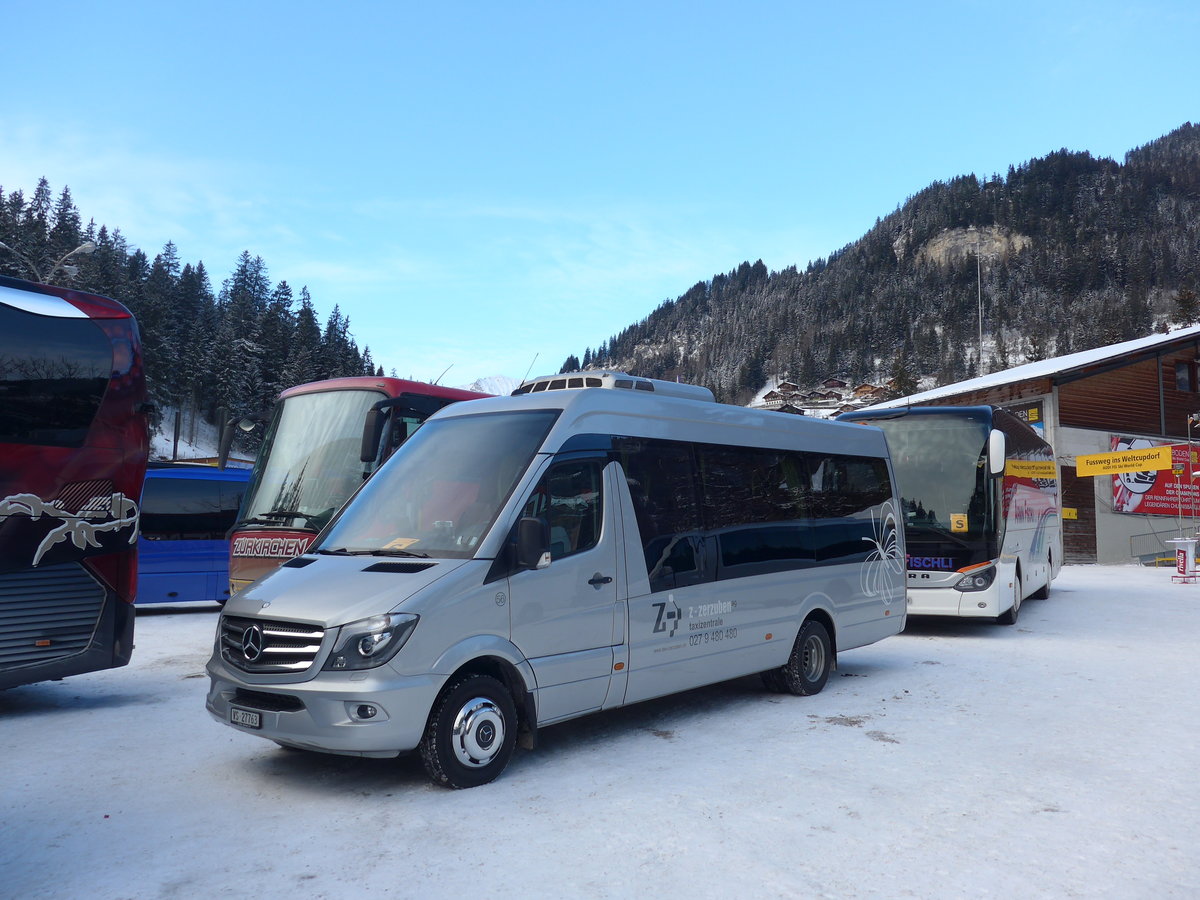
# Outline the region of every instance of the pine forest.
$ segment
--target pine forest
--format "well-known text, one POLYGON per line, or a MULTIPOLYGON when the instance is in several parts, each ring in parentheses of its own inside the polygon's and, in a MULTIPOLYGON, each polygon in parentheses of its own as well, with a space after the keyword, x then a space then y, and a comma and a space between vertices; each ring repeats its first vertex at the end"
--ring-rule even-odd
MULTIPOLYGON (((562 369, 605 368, 706 385, 724 402, 746 403, 773 377, 811 386, 828 377, 890 383, 901 394, 1032 361, 1142 336, 1200 319, 1200 126, 1189 124, 1126 154, 1122 162, 1064 149, 1010 168, 1004 176, 960 176, 930 185, 877 222, 863 237, 824 258, 771 273, 760 260, 700 282, 610 338, 567 359, 562 369)), ((190 408, 214 423, 221 409, 235 415, 264 409, 284 387, 322 378, 383 372, 351 336, 349 316, 335 305, 322 326, 308 290, 270 279, 265 261, 246 250, 215 292, 204 263, 183 262, 170 240, 154 258, 127 244, 118 229, 84 221, 66 186, 57 194, 43 178, 28 198, 21 189, 0 193, 0 274, 67 285, 119 299, 139 320, 152 397, 159 408, 190 408)))

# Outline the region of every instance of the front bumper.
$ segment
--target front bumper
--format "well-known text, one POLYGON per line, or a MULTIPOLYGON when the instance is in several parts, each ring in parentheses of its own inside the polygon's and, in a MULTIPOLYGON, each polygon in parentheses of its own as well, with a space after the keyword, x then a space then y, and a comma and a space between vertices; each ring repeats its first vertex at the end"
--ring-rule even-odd
POLYGON ((354 672, 321 673, 305 683, 251 683, 216 657, 206 667, 211 682, 205 707, 215 719, 242 732, 297 748, 353 756, 390 757, 416 748, 424 733, 428 716, 442 684, 438 676, 400 676, 386 664, 377 669, 354 672), (261 728, 251 728, 231 723, 231 709, 236 708, 260 713, 261 728), (371 718, 363 717, 358 709, 366 704, 377 711, 371 718))
POLYGON ((940 616, 994 618, 1006 610, 999 608, 999 593, 994 583, 992 588, 981 591, 963 592, 952 588, 926 589, 908 587, 907 592, 907 614, 911 616, 940 616))

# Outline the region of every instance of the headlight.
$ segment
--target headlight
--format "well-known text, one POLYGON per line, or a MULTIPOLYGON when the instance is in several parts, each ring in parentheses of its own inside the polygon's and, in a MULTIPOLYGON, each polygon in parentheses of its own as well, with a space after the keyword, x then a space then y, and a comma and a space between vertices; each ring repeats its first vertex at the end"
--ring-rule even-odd
POLYGON ((336 671, 373 668, 385 663, 393 657, 405 643, 415 628, 418 620, 417 615, 393 613, 361 620, 342 626, 336 645, 323 669, 336 671))
POLYGON ((995 565, 990 565, 985 568, 978 569, 965 575, 955 584, 955 588, 960 591, 967 592, 986 590, 995 580, 996 570, 995 565))

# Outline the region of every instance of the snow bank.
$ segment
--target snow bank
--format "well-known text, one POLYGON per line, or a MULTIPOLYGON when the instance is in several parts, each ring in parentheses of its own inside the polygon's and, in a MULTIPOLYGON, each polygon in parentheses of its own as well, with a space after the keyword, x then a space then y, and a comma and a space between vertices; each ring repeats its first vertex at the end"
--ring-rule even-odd
POLYGON ((0 809, 0 881, 7 896, 27 898, 291 897, 773 897, 936 898, 987 897, 1192 898, 1200 895, 1200 779, 1195 778, 1200 585, 1174 585, 1166 569, 1067 567, 1048 601, 1028 601, 1015 628, 947 620, 912 622, 906 634, 845 654, 824 693, 807 699, 769 694, 751 677, 544 729, 537 751, 520 751, 497 783, 455 793, 428 784, 418 759, 364 760, 287 751, 211 721, 203 707, 215 610, 139 610, 135 658, 130 667, 0 692, 0 753, 4 761, 0 809))

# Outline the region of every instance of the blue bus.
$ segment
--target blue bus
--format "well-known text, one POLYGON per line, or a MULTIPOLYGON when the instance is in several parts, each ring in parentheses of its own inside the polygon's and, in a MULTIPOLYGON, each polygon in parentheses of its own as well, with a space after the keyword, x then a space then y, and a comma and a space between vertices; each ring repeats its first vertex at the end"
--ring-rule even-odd
POLYGON ((152 464, 147 471, 142 496, 139 548, 139 572, 136 605, 206 601, 223 604, 228 597, 228 531, 233 526, 251 470, 175 463, 152 464))

